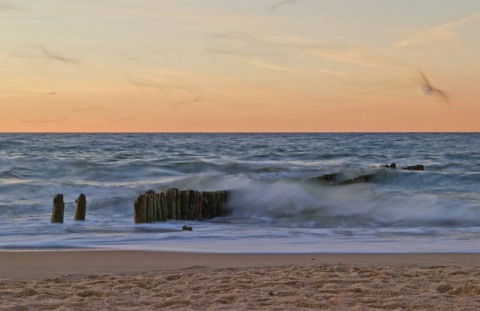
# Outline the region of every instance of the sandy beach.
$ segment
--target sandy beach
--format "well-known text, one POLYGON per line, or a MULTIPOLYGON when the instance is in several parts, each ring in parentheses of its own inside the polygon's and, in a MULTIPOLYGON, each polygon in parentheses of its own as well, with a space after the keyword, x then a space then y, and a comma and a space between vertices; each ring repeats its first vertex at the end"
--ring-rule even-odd
POLYGON ((157 310, 161 309, 192 310, 303 310, 315 309, 350 310, 478 310, 480 306, 480 254, 263 254, 217 254, 129 251, 2 251, 0 255, 1 268, 0 277, 0 310, 157 310))

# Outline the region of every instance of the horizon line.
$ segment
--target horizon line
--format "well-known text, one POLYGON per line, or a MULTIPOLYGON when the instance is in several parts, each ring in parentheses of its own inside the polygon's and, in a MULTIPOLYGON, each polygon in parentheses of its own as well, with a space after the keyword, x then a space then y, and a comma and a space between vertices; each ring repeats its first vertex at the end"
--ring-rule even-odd
POLYGON ((16 131, 8 132, 4 132, 0 131, 0 134, 416 134, 429 133, 433 134, 460 133, 458 134, 466 133, 464 134, 473 133, 480 133, 480 131, 257 131, 259 132, 251 131, 224 131, 226 132, 218 131, 191 131, 179 132, 174 131, 170 132, 138 131, 114 131, 104 132, 100 131, 84 132, 80 131, 76 132, 72 131, 49 131, 27 132, 29 131, 21 132, 16 131))

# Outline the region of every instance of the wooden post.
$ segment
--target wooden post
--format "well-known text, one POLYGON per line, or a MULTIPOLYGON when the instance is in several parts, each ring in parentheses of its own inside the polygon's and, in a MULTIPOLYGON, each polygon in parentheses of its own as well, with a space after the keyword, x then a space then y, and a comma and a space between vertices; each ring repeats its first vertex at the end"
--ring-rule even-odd
POLYGON ((181 205, 180 190, 178 188, 174 188, 174 190, 176 198, 176 218, 174 219, 179 220, 181 219, 181 205))
POLYGON ((167 219, 176 219, 176 205, 177 201, 175 189, 173 188, 171 188, 167 190, 165 194, 166 195, 167 215, 167 219))
POLYGON ((135 214, 134 221, 136 223, 145 223, 146 221, 146 195, 144 194, 140 194, 134 203, 135 214))
POLYGON ((198 191, 196 191, 195 194, 195 200, 194 219, 202 219, 202 206, 203 196, 202 192, 198 191))
POLYGON ((216 192, 217 205, 216 212, 217 216, 223 216, 224 212, 224 209, 227 198, 227 191, 223 190, 221 190, 216 192))
POLYGON ((161 192, 159 196, 161 213, 161 218, 157 220, 160 221, 166 221, 167 219, 167 205, 166 194, 165 192, 161 192))
POLYGON ((215 193, 210 191, 203 193, 203 202, 204 218, 208 219, 216 217, 216 210, 215 197, 215 193))
POLYGON ((52 212, 51 223, 63 223, 64 213, 64 209, 63 194, 58 194, 54 196, 53 201, 53 207, 52 212))
POLYGON ((189 191, 187 190, 183 191, 180 191, 180 213, 181 211, 180 218, 178 219, 183 220, 187 219, 189 204, 189 191))
POLYGON ((153 200, 154 204, 153 221, 160 221, 161 219, 160 199, 160 194, 154 194, 153 200))
POLYGON ((222 215, 223 203, 224 196, 223 195, 223 191, 217 191, 215 192, 216 204, 216 214, 217 216, 221 216, 222 215))
POLYGON ((195 219, 194 218, 194 213, 196 201, 196 192, 193 190, 189 190, 189 201, 187 214, 186 219, 191 220, 195 219))
POLYGON ((86 197, 82 192, 79 197, 75 200, 76 204, 76 208, 74 218, 75 221, 83 221, 85 220, 86 212, 86 197))
POLYGON ((155 193, 153 190, 149 190, 145 193, 146 197, 146 222, 149 223, 153 222, 154 210, 154 197, 155 193))

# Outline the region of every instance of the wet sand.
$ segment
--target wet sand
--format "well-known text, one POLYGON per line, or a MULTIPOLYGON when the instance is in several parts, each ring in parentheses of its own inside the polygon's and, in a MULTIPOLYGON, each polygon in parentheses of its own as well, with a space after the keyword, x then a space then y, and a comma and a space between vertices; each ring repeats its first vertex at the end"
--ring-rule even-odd
POLYGON ((320 309, 345 310, 395 309, 418 310, 426 309, 439 310, 480 310, 480 254, 266 254, 213 254, 129 251, 1 251, 0 256, 0 310, 93 310, 157 310, 163 308, 177 310, 294 310, 320 309))

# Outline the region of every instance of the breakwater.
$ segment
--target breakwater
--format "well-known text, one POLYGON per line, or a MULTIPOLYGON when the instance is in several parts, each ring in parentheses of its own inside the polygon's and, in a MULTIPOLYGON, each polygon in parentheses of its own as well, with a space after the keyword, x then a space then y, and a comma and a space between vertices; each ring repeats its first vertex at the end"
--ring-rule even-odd
POLYGON ((203 220, 225 215, 225 209, 229 194, 228 190, 210 191, 184 190, 180 190, 176 188, 171 188, 163 192, 157 193, 153 190, 149 190, 138 196, 134 203, 134 223, 147 223, 165 221, 169 219, 182 220, 203 220))

